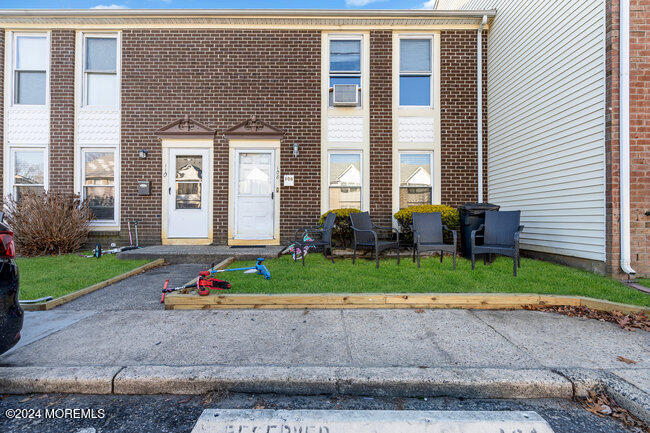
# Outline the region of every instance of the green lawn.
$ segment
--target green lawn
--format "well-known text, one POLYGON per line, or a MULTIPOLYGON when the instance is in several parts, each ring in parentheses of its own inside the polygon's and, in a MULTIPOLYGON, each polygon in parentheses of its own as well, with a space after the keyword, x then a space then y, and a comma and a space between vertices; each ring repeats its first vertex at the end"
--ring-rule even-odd
MULTIPOLYGON (((599 276, 589 272, 538 260, 522 259, 522 266, 516 278, 512 276, 512 260, 504 257, 498 258, 494 263, 483 266, 482 260, 477 263, 476 270, 472 272, 470 261, 459 257, 456 270, 452 270, 452 258, 446 256, 442 265, 437 257, 423 258, 419 270, 409 257, 403 257, 398 267, 395 259, 380 260, 380 269, 376 271, 374 260, 360 259, 353 265, 351 259, 337 259, 335 264, 325 260, 321 254, 308 254, 304 269, 299 262, 294 263, 290 256, 264 261, 272 275, 272 280, 265 280, 260 276, 237 271, 217 274, 217 278, 222 278, 233 284, 230 293, 322 293, 381 292, 417 293, 432 292, 476 292, 523 293, 578 295, 637 305, 650 306, 650 295, 631 289, 610 278, 599 276)), ((230 267, 238 267, 254 265, 252 261, 234 262, 230 267)))
POLYGON ((650 289, 650 278, 646 278, 646 279, 643 278, 638 280, 640 284, 646 287, 649 287, 650 289))
POLYGON ((20 278, 20 300, 34 299, 47 296, 58 297, 100 282, 146 264, 149 260, 117 260, 115 255, 105 255, 101 259, 80 257, 74 253, 68 255, 21 258, 16 259, 19 268, 20 278))

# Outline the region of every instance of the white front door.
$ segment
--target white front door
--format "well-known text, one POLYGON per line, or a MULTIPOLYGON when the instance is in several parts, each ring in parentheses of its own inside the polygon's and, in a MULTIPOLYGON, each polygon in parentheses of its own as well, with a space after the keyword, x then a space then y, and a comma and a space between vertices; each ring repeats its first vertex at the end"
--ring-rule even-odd
POLYGON ((171 148, 169 152, 168 173, 168 223, 167 238, 209 238, 209 196, 211 175, 210 170, 209 149, 179 148, 171 148))
POLYGON ((274 233, 275 195, 275 150, 237 150, 235 164, 235 230, 234 235, 235 239, 251 239, 256 240, 273 239, 274 233))

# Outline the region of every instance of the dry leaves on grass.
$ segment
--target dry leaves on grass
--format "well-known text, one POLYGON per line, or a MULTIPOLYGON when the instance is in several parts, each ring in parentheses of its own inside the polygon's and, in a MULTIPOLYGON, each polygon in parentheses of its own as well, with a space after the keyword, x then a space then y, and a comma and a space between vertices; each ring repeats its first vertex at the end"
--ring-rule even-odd
POLYGON ((632 428, 634 432, 650 433, 650 428, 642 421, 637 418, 625 409, 621 407, 607 394, 602 392, 596 392, 592 390, 589 393, 587 398, 579 400, 582 407, 592 413, 601 417, 611 416, 623 423, 627 426, 632 428))
POLYGON ((650 318, 643 313, 639 312, 640 313, 625 314, 618 311, 607 312, 605 311, 592 310, 584 306, 549 306, 527 305, 523 307, 528 310, 552 312, 566 315, 570 317, 576 317, 589 318, 618 324, 622 328, 629 331, 633 331, 639 329, 646 331, 650 331, 650 318))

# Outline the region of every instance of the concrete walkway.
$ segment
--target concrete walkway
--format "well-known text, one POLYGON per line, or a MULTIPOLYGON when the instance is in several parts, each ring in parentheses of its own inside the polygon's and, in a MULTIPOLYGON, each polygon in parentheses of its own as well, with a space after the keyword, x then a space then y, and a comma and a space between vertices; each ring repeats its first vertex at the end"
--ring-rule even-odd
POLYGON ((244 310, 164 311, 159 303, 161 282, 170 275, 178 285, 196 274, 197 265, 175 265, 153 270, 81 298, 52 311, 26 313, 22 344, 0 358, 0 393, 26 392, 157 393, 199 393, 222 387, 241 392, 340 393, 391 395, 436 395, 500 397, 569 397, 601 384, 634 407, 650 409, 650 332, 628 332, 610 323, 533 311, 435 310, 244 310), (629 365, 616 359, 620 356, 637 362, 629 365))

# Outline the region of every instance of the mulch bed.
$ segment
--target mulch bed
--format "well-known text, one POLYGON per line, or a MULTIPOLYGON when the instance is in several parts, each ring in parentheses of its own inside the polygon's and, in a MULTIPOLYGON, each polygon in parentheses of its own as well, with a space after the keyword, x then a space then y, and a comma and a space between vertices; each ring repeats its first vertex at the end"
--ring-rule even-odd
POLYGON ((584 306, 546 306, 528 305, 523 307, 528 310, 551 312, 562 314, 572 317, 577 317, 594 319, 614 323, 618 325, 625 330, 632 331, 639 329, 646 331, 650 331, 650 317, 641 312, 630 314, 625 314, 615 310, 611 312, 594 310, 584 306))

